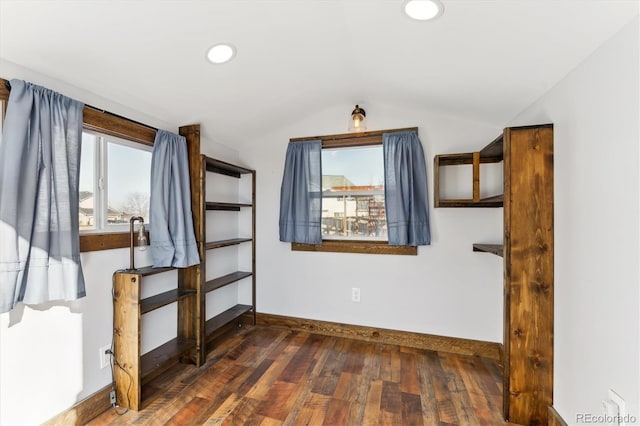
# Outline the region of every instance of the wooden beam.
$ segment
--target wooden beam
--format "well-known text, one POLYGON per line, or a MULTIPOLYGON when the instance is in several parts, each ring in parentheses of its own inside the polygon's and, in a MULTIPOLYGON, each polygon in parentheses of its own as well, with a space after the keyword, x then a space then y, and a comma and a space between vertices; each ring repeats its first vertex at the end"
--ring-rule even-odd
POLYGON ((346 141, 353 139, 354 140, 368 140, 372 141, 377 140, 381 140, 383 133, 392 133, 406 131, 418 131, 418 127, 411 127, 409 128, 402 128, 385 130, 362 132, 315 136, 291 138, 289 142, 300 142, 314 140, 322 140, 324 146, 325 143, 332 141, 342 141, 339 146, 345 146, 346 141))
POLYGON ((204 341, 205 314, 205 295, 203 290, 206 264, 204 235, 206 235, 205 222, 205 194, 203 190, 206 172, 206 158, 201 154, 200 131, 200 125, 196 124, 179 127, 179 133, 186 138, 188 153, 191 193, 191 206, 193 219, 194 231, 197 242, 200 263, 180 271, 179 288, 195 290, 198 296, 181 301, 178 320, 178 334, 186 339, 196 340, 196 345, 191 358, 199 367, 206 361, 206 349, 204 341))
POLYGON ((359 241, 337 240, 322 240, 324 241, 320 244, 291 243, 291 251, 298 251, 332 252, 345 253, 380 254, 405 255, 417 255, 417 246, 390 245, 385 241, 359 241))
POLYGON ((553 128, 549 126, 508 128, 504 132, 504 225, 505 229, 504 246, 504 343, 505 349, 504 402, 505 418, 512 422, 520 424, 547 424, 548 408, 553 402, 554 245, 553 170, 553 128))
POLYGON ((473 155, 473 201, 477 203, 480 199, 480 152, 474 152, 473 155))

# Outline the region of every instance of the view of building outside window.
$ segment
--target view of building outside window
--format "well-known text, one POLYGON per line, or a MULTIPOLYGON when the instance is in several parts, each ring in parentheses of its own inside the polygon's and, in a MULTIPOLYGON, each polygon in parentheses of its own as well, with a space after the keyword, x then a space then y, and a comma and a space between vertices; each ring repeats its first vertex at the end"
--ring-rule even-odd
POLYGON ((322 149, 322 189, 323 193, 322 204, 322 233, 324 239, 383 240, 387 240, 387 233, 384 194, 384 171, 382 145, 364 147, 327 149, 322 149))
POLYGON ((142 146, 138 147, 132 143, 122 142, 98 135, 83 132, 80 172, 79 199, 79 214, 80 230, 106 230, 113 229, 118 225, 127 225, 131 216, 142 216, 147 224, 149 220, 150 183, 151 151, 142 146))

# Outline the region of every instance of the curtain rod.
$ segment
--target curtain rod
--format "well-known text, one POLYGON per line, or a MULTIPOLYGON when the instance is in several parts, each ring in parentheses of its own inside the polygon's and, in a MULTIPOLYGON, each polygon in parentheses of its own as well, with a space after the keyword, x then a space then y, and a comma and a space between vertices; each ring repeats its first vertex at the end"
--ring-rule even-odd
MULTIPOLYGON (((153 130, 157 132, 159 130, 154 127, 129 118, 121 115, 110 112, 100 108, 98 108, 88 104, 84 104, 85 107, 92 109, 96 111, 116 117, 136 124, 153 130)), ((5 80, 5 86, 8 91, 11 91, 11 85, 9 80, 5 80)))

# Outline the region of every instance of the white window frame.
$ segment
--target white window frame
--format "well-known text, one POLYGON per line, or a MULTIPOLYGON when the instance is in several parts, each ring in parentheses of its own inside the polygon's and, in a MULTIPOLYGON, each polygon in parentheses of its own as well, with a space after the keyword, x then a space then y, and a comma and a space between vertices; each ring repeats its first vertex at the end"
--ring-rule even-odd
MULTIPOLYGON (((375 189, 371 190, 349 191, 333 191, 328 193, 322 192, 322 199, 323 203, 326 198, 359 197, 380 196, 382 195, 386 212, 386 201, 384 198, 384 189, 375 189)), ((353 236, 337 234, 333 235, 328 235, 322 234, 322 240, 343 241, 360 241, 383 242, 388 242, 388 236, 375 237, 356 235, 353 236)), ((356 150, 363 147, 348 147, 332 147, 322 148, 323 151, 343 150, 356 150)), ((343 211, 341 216, 333 216, 336 218, 344 218, 347 212, 343 211)), ((381 144, 373 144, 367 145, 364 147, 374 147, 381 146, 381 144)), ((382 155, 383 155, 381 148, 381 161, 383 161, 382 155)), ((323 206, 323 210, 322 214, 324 214, 324 203, 323 206)))
MULTIPOLYGON (((91 130, 83 129, 83 133, 91 134, 95 137, 94 154, 93 162, 94 170, 94 185, 93 189, 94 199, 94 229, 86 229, 80 230, 80 234, 120 233, 129 231, 129 224, 108 224, 107 214, 108 204, 108 168, 109 164, 108 153, 108 144, 112 143, 143 151, 152 152, 153 147, 91 130)), ((148 218, 146 218, 145 225, 148 225, 148 218)))

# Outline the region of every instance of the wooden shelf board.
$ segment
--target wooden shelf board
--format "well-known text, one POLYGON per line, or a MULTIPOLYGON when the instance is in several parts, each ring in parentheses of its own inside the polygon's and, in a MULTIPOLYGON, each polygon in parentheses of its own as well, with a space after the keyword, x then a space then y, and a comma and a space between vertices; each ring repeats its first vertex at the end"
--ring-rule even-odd
POLYGON ((171 267, 160 267, 147 266, 134 269, 117 270, 116 273, 136 274, 143 276, 148 276, 156 274, 166 272, 177 268, 171 267))
MULTIPOLYGON (((473 164, 473 153, 459 153, 455 154, 443 154, 435 156, 436 161, 439 166, 464 165, 473 164)), ((483 156, 481 151, 480 159, 480 163, 496 163, 502 161, 502 155, 498 156, 483 156)))
POLYGON ((141 374, 142 382, 145 383, 145 380, 156 376, 158 372, 164 370, 178 360, 178 359, 196 346, 195 340, 184 340, 175 338, 141 356, 141 374))
POLYGON ((206 210, 230 211, 240 211, 241 208, 246 207, 252 207, 252 204, 242 203, 237 203, 215 202, 206 202, 206 210))
POLYGON ((223 327, 253 309, 251 305, 246 305, 238 304, 216 316, 206 321, 205 329, 206 341, 210 340, 210 336, 217 330, 222 327, 223 327))
POLYGON ((504 247, 502 244, 489 244, 473 243, 473 252, 482 252, 494 254, 498 256, 503 257, 503 253, 504 247))
POLYGON ((215 290, 238 281, 252 275, 252 273, 250 272, 237 271, 214 279, 206 282, 204 287, 205 293, 215 290))
POLYGON ((190 289, 182 290, 178 289, 174 289, 140 300, 140 310, 141 314, 149 312, 169 304, 185 298, 196 294, 196 289, 190 289))
POLYGON ((253 173, 253 170, 238 166, 222 161, 214 159, 210 157, 205 156, 205 160, 206 170, 210 172, 221 174, 238 178, 240 178, 242 174, 248 174, 253 173))
POLYGON ((503 157, 503 134, 501 133, 500 135, 480 151, 480 155, 481 159, 484 158, 492 158, 496 160, 495 162, 502 161, 503 157))
POLYGON ((478 201, 474 201, 471 199, 439 199, 438 207, 503 207, 504 195, 495 196, 485 198, 478 201))
POLYGON ((213 249, 230 246, 252 241, 252 238, 236 238, 232 239, 222 240, 217 241, 207 242, 204 246, 205 250, 213 249))

